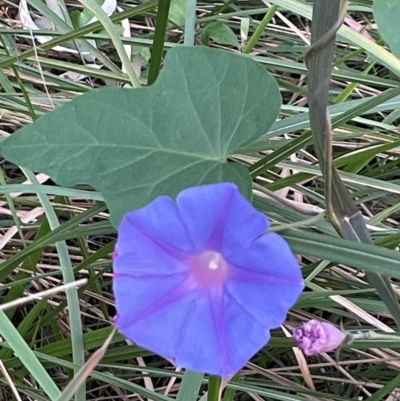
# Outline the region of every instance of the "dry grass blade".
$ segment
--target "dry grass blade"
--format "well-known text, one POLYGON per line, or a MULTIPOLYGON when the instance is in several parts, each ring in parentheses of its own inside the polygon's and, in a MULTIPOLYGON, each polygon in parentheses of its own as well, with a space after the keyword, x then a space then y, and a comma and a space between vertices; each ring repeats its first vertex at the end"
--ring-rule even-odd
POLYGON ((17 401, 22 401, 17 389, 14 384, 9 374, 2 361, 0 359, 0 370, 4 377, 6 381, 10 387, 14 396, 17 401))
POLYGON ((81 279, 76 281, 59 286, 44 291, 38 292, 40 293, 31 294, 25 297, 16 299, 13 301, 5 303, 0 306, 0 310, 5 310, 19 306, 37 299, 41 299, 48 296, 55 294, 59 292, 65 291, 68 289, 78 287, 86 284, 88 280, 86 279, 81 279))

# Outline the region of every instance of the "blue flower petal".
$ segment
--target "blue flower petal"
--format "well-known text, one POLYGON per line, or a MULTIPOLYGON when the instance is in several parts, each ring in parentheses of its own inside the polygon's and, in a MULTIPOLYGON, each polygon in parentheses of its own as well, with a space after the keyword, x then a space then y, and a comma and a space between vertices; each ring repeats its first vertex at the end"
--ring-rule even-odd
POLYGON ((224 258, 230 263, 242 269, 245 277, 247 272, 253 272, 263 274, 266 278, 276 278, 287 279, 294 283, 302 282, 302 278, 301 269, 287 242, 282 237, 275 233, 271 232, 263 235, 258 238, 245 248, 244 247, 236 252, 224 258))
POLYGON ((184 332, 178 350, 177 348, 176 364, 193 370, 226 377, 240 369, 244 365, 238 366, 232 366, 231 358, 234 353, 230 352, 228 343, 229 329, 226 324, 224 305, 224 294, 217 289, 213 290, 206 289, 202 291, 196 302, 193 306, 191 316, 185 323, 184 332))
POLYGON ((256 320, 225 292, 220 293, 216 290, 208 290, 196 303, 189 320, 185 322, 185 331, 178 349, 176 361, 178 366, 184 366, 190 369, 220 376, 225 378, 234 374, 242 368, 254 354, 266 344, 270 337, 268 330, 256 320))
MULTIPOLYGON (((269 339, 269 332, 265 327, 244 310, 236 300, 223 294, 217 295, 208 290, 198 288, 188 292, 182 296, 178 296, 175 291, 170 291, 157 301, 158 307, 154 308, 146 301, 148 310, 135 315, 137 320, 123 321, 119 318, 117 324, 121 332, 137 344, 167 358, 175 360, 176 365, 193 370, 226 377, 232 375, 242 368, 245 364, 269 339)), ((141 291, 142 298, 147 299, 146 288, 141 291)))
POLYGON ((171 198, 162 196, 158 198, 146 207, 126 214, 119 228, 116 256, 114 262, 114 271, 116 275, 128 274, 133 275, 142 274, 167 274, 176 273, 188 269, 184 262, 188 257, 193 246, 179 215, 176 205, 171 198))
MULTIPOLYGON (((167 358, 175 360, 176 365, 190 369, 215 374, 223 375, 228 366, 227 360, 223 357, 227 355, 226 348, 226 342, 221 343, 221 339, 218 335, 213 318, 212 308, 209 302, 206 290, 199 288, 192 291, 184 298, 178 300, 166 308, 152 314, 127 330, 128 336, 141 346, 150 349, 167 358)), ((221 320, 220 324, 224 324, 221 320)))
POLYGON ((256 211, 253 207, 240 193, 236 185, 229 183, 223 183, 216 185, 207 185, 186 189, 177 196, 177 204, 188 233, 196 247, 197 252, 207 249, 220 251, 225 257, 243 247, 247 246, 256 238, 268 229, 268 220, 263 214, 256 211))
MULTIPOLYGON (((181 341, 182 331, 187 320, 190 319, 192 307, 191 303, 186 300, 176 301, 176 308, 168 308, 168 310, 161 310, 145 319, 140 321, 136 324, 129 327, 123 332, 127 337, 133 340, 136 344, 170 360, 174 360, 181 341)), ((193 299, 196 295, 192 294, 188 296, 193 299)))
MULTIPOLYGON (((193 251, 193 244, 189 237, 175 202, 170 197, 164 196, 160 196, 148 205, 142 208, 126 214, 124 219, 119 228, 119 236, 127 229, 127 234, 124 238, 129 239, 129 225, 130 225, 142 230, 153 238, 157 238, 161 241, 183 250, 189 251, 193 251)), ((118 251, 123 250, 119 247, 124 244, 118 243, 118 251)), ((126 240, 127 247, 132 245, 126 240)))
POLYGON ((114 263, 114 290, 118 315, 117 325, 120 331, 136 343, 176 362, 181 367, 227 377, 239 370, 269 339, 269 329, 279 326, 285 319, 287 311, 296 301, 304 286, 299 266, 288 245, 282 238, 273 233, 265 234, 268 224, 267 218, 255 210, 249 202, 242 197, 235 185, 225 183, 187 189, 179 194, 176 205, 170 198, 160 197, 145 208, 127 214, 120 227, 114 263))
POLYGON ((260 349, 266 345, 270 338, 270 333, 268 328, 256 319, 239 303, 227 292, 225 293, 226 301, 226 306, 225 315, 227 330, 229 333, 227 345, 229 351, 231 363, 231 371, 221 377, 226 377, 239 371, 260 349))
MULTIPOLYGON (((167 305, 165 298, 172 294, 177 294, 177 290, 187 278, 187 273, 178 273, 175 274, 159 276, 155 275, 149 276, 118 276, 114 279, 113 284, 115 296, 116 306, 118 313, 118 328, 123 329, 134 324, 156 310, 167 305)), ((179 296, 186 295, 187 292, 179 292, 179 296)))
POLYGON ((275 233, 269 233, 254 241, 248 248, 230 256, 227 260, 231 267, 231 272, 225 284, 225 288, 234 299, 255 319, 262 323, 267 329, 279 327, 285 319, 288 311, 297 300, 304 288, 303 278, 296 259, 292 253, 286 241, 275 233))

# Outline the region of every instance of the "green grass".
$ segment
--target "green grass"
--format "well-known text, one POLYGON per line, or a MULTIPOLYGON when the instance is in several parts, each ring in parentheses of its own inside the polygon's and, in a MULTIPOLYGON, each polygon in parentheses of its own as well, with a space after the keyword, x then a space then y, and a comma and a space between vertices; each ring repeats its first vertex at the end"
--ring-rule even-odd
MULTIPOLYGON (((389 283, 395 295, 395 308, 400 294, 400 258, 388 250, 398 249, 400 241, 400 177, 399 172, 400 62, 383 44, 373 20, 371 0, 349 1, 349 16, 366 29, 360 33, 347 26, 340 28, 334 51, 334 68, 329 87, 329 109, 332 119, 332 160, 345 187, 354 201, 371 239, 380 248, 358 243, 347 247, 328 221, 322 218, 311 221, 299 232, 292 229, 282 231, 295 252, 309 255, 300 257, 307 288, 291 311, 283 328, 273 330, 272 339, 226 387, 223 401, 335 399, 395 400, 400 387, 400 340, 396 338, 359 340, 339 353, 306 358, 294 350, 289 335, 294 326, 315 316, 356 331, 374 330, 378 333, 400 333, 386 300, 367 277, 370 272, 392 276, 389 283)), ((72 289, 7 310, 0 317, 0 387, 4 400, 55 400, 81 367, 106 340, 112 329, 114 310, 111 288, 111 254, 116 236, 101 194, 84 185, 74 188, 57 187, 48 177, 18 167, 4 160, 1 165, 3 180, 0 186, 0 261, 1 299, 4 303, 81 278, 89 281, 77 290, 72 289)), ((187 16, 187 30, 193 25, 194 9, 182 10, 172 6, 168 23, 165 15, 157 15, 156 1, 119 1, 122 12, 116 12, 111 19, 101 14, 93 1, 78 2, 64 1, 67 10, 82 10, 82 4, 89 6, 102 21, 73 30, 68 21, 56 16, 44 2, 31 0, 29 4, 41 15, 53 21, 58 31, 39 30, 31 34, 36 37, 52 35, 53 41, 38 45, 17 23, 17 7, 9 1, 0 12, 0 87, 0 136, 4 138, 54 108, 94 88, 115 85, 142 86, 158 75, 165 51, 184 42, 185 24, 177 23, 187 16), (82 56, 52 49, 73 40, 81 49, 93 51, 101 68, 96 70, 82 56), (130 23, 130 36, 122 37, 115 24, 128 18, 130 23), (78 82, 63 74, 72 72, 84 75, 78 82), (154 51, 153 66, 147 57, 149 50, 154 51), (126 45, 132 46, 132 55, 126 55, 126 45), (87 41, 98 40, 97 50, 87 41)), ((241 151, 232 158, 248 167, 256 183, 275 193, 274 198, 254 187, 254 206, 270 217, 274 227, 305 224, 313 215, 326 209, 326 185, 321 176, 311 133, 308 97, 312 95, 305 60, 310 34, 311 6, 307 0, 273 0, 271 9, 261 0, 243 0, 216 2, 198 0, 194 36, 189 32, 185 40, 200 45, 201 30, 211 21, 221 21, 235 33, 241 45, 240 49, 210 42, 229 51, 246 53, 275 75, 279 83, 284 101, 280 118, 262 140, 241 151), (241 26, 250 26, 246 37, 241 36, 241 26)), ((186 376, 168 362, 128 342, 117 332, 104 356, 75 396, 77 401, 102 399, 159 400, 188 400, 205 399, 208 377, 189 372, 186 376)))

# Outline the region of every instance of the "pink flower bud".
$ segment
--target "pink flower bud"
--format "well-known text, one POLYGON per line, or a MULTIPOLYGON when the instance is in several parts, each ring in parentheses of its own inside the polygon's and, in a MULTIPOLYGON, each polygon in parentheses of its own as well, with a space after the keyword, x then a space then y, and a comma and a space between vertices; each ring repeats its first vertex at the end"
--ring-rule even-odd
POLYGON ((294 329, 293 336, 294 341, 295 341, 300 349, 307 355, 312 355, 331 351, 341 345, 346 338, 346 334, 332 324, 313 319, 294 329))

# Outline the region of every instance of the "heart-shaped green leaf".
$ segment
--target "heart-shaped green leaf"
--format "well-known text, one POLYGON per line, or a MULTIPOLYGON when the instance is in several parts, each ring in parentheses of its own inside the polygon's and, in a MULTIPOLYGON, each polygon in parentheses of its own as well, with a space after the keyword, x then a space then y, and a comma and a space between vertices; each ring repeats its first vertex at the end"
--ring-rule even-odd
POLYGON ((214 40, 216 43, 224 45, 230 45, 234 46, 239 47, 239 41, 236 35, 230 27, 224 23, 220 21, 213 21, 205 26, 201 33, 201 38, 203 43, 208 45, 210 38, 214 40))
POLYGON ((245 168, 236 163, 227 162, 227 157, 238 149, 255 141, 268 131, 278 115, 281 103, 279 90, 274 78, 257 63, 247 57, 204 47, 177 47, 168 52, 162 72, 154 86, 138 89, 106 88, 89 92, 47 114, 34 123, 21 129, 2 143, 1 154, 10 161, 33 170, 48 173, 59 185, 70 186, 80 183, 87 183, 101 191, 110 209, 112 221, 116 226, 127 211, 143 206, 161 194, 175 195, 184 188, 205 183, 228 181, 237 183, 245 195, 250 196, 251 180, 245 168))

